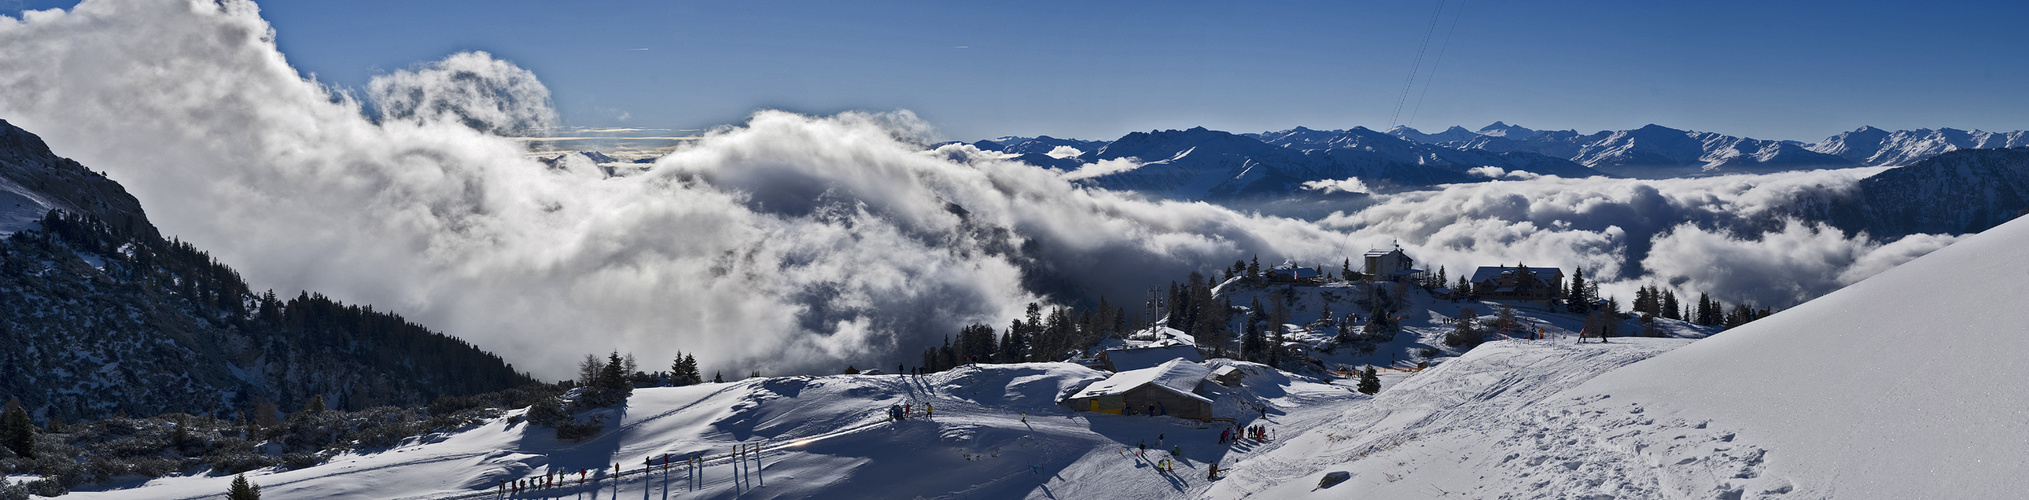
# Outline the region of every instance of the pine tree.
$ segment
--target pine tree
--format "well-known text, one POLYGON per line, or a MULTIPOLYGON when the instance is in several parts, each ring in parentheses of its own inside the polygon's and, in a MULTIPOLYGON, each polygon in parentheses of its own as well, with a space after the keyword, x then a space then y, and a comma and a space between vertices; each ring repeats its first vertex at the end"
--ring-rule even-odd
POLYGON ((858 369, 852 365, 848 365, 843 371, 842 373, 848 375, 856 375, 860 373, 858 369))
POLYGON ((1477 321, 1477 312, 1470 307, 1464 307, 1454 318, 1454 329, 1444 337, 1444 343, 1448 346, 1477 346, 1484 340, 1476 325, 1477 321))
POLYGON ((248 481, 243 473, 236 476, 231 485, 227 495, 227 500, 259 500, 260 496, 260 487, 248 481))
POLYGON ((1380 388, 1377 371, 1373 366, 1370 365, 1360 372, 1359 380, 1356 388, 1360 393, 1371 395, 1376 394, 1380 388))
POLYGON ((683 353, 679 350, 671 366, 671 384, 675 386, 684 386, 693 385, 703 382, 694 357, 683 353))
POLYGON ((609 359, 601 368, 597 385, 603 388, 630 394, 632 386, 628 381, 624 371, 625 366, 621 357, 616 350, 609 355, 609 359))
POLYGON ((1680 306, 1679 301, 1672 290, 1662 290, 1662 300, 1660 305, 1662 318, 1677 320, 1682 319, 1679 312, 1680 306))
POLYGON ((1588 310, 1589 302, 1586 291, 1588 290, 1585 282, 1583 268, 1581 267, 1574 270, 1567 296, 1567 310, 1571 312, 1582 313, 1588 310))
POLYGON ((304 411, 310 414, 316 414, 326 411, 326 405, 322 394, 312 396, 306 404, 304 411))
POLYGON ((715 372, 714 383, 724 383, 724 378, 723 380, 722 372, 715 372))
POLYGON ((1247 276, 1249 279, 1256 280, 1260 279, 1260 268, 1257 254, 1251 258, 1247 268, 1247 276))
POLYGON ((1700 293, 1696 313, 1695 312, 1696 323, 1702 325, 1713 325, 1718 323, 1717 310, 1719 306, 1715 305, 1716 300, 1712 299, 1705 293, 1700 293))
POLYGON ((34 458, 34 427, 30 417, 18 399, 10 399, 6 404, 4 414, 0 414, 0 444, 11 450, 17 455, 24 458, 34 458))

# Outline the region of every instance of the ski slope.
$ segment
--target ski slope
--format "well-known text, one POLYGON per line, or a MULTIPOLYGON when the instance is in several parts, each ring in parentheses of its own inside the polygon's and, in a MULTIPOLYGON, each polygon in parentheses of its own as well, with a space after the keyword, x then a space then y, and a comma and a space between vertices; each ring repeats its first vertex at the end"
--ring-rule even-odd
MULTIPOLYGON (((2029 482, 2029 400, 2019 396, 2029 390, 2029 308, 2029 221, 2018 219, 1798 307, 1647 360, 1609 371, 1531 404, 1497 404, 1429 417, 1454 423, 1399 425, 1359 412, 1293 439, 1305 443, 1240 465, 1261 464, 1211 492, 1213 497, 1302 498, 1346 497, 1587 498, 2020 498, 2029 482), (1349 472, 1349 481, 1319 489, 1319 479, 1334 471, 1349 472), (1333 435, 1352 435, 1367 447, 1335 444, 1333 435)), ((1476 351, 1441 368, 1450 369, 1500 353, 1476 351)), ((1384 406, 1394 394, 1384 393, 1374 406, 1384 406)), ((1516 399, 1507 393, 1487 400, 1516 399)))

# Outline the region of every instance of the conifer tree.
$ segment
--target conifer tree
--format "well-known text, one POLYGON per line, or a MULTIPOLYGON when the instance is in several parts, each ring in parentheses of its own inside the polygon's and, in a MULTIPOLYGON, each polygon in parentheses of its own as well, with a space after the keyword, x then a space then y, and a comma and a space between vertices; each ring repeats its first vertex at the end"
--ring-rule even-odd
POLYGON ((1454 329, 1444 337, 1444 343, 1449 346, 1478 346, 1483 340, 1477 326, 1477 312, 1470 307, 1464 307, 1454 318, 1454 329))
POLYGON ((1680 316, 1679 310, 1681 306, 1673 291, 1667 289, 1662 291, 1662 298, 1660 306, 1661 310, 1661 315, 1663 318, 1676 320, 1684 319, 1680 316))
POLYGON ((260 487, 252 483, 245 478, 244 472, 235 477, 229 489, 227 497, 228 500, 259 500, 260 496, 260 487))
POLYGON ((724 378, 723 380, 722 372, 715 372, 714 383, 724 383, 724 378))
POLYGON ((1588 289, 1585 282, 1583 268, 1581 267, 1574 270, 1567 296, 1567 310, 1571 312, 1582 313, 1589 309, 1589 298, 1586 293, 1588 289))
POLYGON ((679 350, 671 366, 671 384, 675 386, 683 386, 694 385, 702 382, 694 356, 686 355, 679 350))
POLYGON ((10 399, 6 404, 4 414, 0 414, 0 443, 19 456, 25 458, 34 458, 34 427, 30 417, 18 399, 10 399))
POLYGON ((1377 369, 1370 365, 1360 372, 1359 380, 1356 388, 1361 393, 1370 395, 1375 394, 1379 391, 1379 381, 1377 375, 1377 369))

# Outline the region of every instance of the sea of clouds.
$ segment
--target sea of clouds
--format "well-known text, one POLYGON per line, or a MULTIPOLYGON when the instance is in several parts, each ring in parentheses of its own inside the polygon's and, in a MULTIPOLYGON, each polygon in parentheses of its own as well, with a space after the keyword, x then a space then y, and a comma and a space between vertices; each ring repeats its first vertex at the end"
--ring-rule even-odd
POLYGON ((1378 196, 1371 208, 1308 221, 1076 187, 1063 173, 1025 165, 961 144, 934 146, 934 128, 905 111, 814 116, 759 110, 744 123, 719 127, 638 171, 615 175, 582 161, 546 167, 509 136, 537 134, 557 124, 548 91, 532 73, 482 52, 461 53, 375 78, 363 98, 304 77, 289 65, 255 6, 245 1, 88 0, 69 11, 38 11, 0 23, 0 117, 44 137, 57 152, 109 173, 138 197, 159 226, 241 270, 255 288, 305 289, 399 313, 495 352, 543 378, 566 378, 584 353, 631 351, 655 369, 680 350, 697 354, 707 371, 807 374, 912 361, 916 352, 973 321, 1003 326, 1031 301, 1088 301, 1101 296, 1135 310, 1147 287, 1250 258, 1332 266, 1369 249, 1398 243, 1435 269, 1510 263, 1585 268, 1625 298, 1634 285, 1653 282, 1734 301, 1787 307, 1948 244, 1952 237, 1920 235, 1887 244, 1779 218, 1778 208, 1800 194, 1840 195, 1869 170, 1655 181, 1537 178, 1452 186, 1432 191, 1378 196))

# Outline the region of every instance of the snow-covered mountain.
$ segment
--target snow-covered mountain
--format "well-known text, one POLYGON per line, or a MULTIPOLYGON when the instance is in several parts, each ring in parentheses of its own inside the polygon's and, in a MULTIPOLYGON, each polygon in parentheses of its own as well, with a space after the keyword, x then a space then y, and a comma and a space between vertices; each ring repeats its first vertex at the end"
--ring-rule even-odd
POLYGON ((1090 185, 1115 190, 1133 191, 1169 199, 1223 201, 1296 196, 1305 196, 1306 184, 1353 179, 1375 188, 1394 189, 1488 180, 1489 176, 1474 171, 1489 166, 1493 172, 1528 172, 1569 177, 1587 177, 1598 173, 1572 162, 1530 153, 1465 150, 1408 141, 1361 127, 1340 131, 1317 131, 1303 128, 1258 134, 1236 134, 1200 128, 1131 133, 1077 159, 1083 162, 1132 161, 1136 166, 1081 178, 1090 185))
POLYGON ((1505 405, 1474 405, 1475 415, 1399 405, 1391 420, 1371 420, 1361 411, 1290 440, 1276 452, 1237 463, 1233 480, 1212 491, 1211 497, 1334 498, 1348 496, 1399 498, 1454 494, 1478 498, 2012 498, 2029 489, 2029 454, 2019 444, 2029 440, 2029 400, 2012 396, 2029 390, 2029 364, 2022 363, 2029 309, 2005 306, 2029 301, 2029 289, 2010 276, 2029 260, 2020 243, 2029 239, 2029 220, 2015 220, 1800 306, 1648 359, 1590 377, 1497 350, 1447 363, 1440 371, 1495 364, 1530 381, 1553 377, 1571 388, 1527 397, 1535 402, 1512 404, 1513 385, 1452 376, 1462 384, 1436 389, 1505 405), (1350 479, 1329 489, 1317 486, 1321 477, 1343 471, 1350 479))
POLYGON ((1750 139, 1707 132, 1684 131, 1651 124, 1638 129, 1615 132, 1582 148, 1572 160, 1606 172, 1633 177, 1675 177, 1743 172, 1759 172, 1813 168, 1836 168, 1856 166, 1851 162, 1835 156, 1808 151, 1801 143, 1750 139))
POLYGON ((1919 161, 1912 165, 1890 169, 1861 180, 1850 196, 1832 198, 1804 197, 1788 215, 1829 223, 1848 232, 1865 232, 1876 238, 1891 240, 1915 233, 1960 234, 1981 232, 2029 213, 2029 148, 1953 150, 1919 161))
POLYGON ((1854 162, 1878 166, 1897 166, 1910 165, 1927 158, 1951 151, 1963 149, 2007 148, 2029 146, 2029 131, 2000 132, 1966 131, 1948 128, 1888 131, 1869 126, 1864 126, 1858 129, 1829 137, 1809 147, 1811 151, 1839 156, 1854 162))
POLYGON ((157 230, 148 223, 139 202, 117 183, 72 160, 55 155, 40 138, 0 119, 0 236, 34 226, 51 209, 91 215, 125 230, 153 237, 157 230))
POLYGON ((1479 134, 1459 126, 1453 126, 1441 132, 1434 134, 1427 134, 1406 126, 1397 126, 1386 131, 1388 135, 1394 136, 1405 140, 1429 144, 1440 144, 1455 141, 1469 140, 1478 136, 1479 134))
POLYGON ((144 416, 170 412, 215 415, 251 410, 260 399, 293 409, 317 394, 338 408, 425 403, 436 397, 500 390, 530 381, 498 357, 395 316, 301 292, 293 297, 253 292, 235 271, 187 243, 164 239, 147 220, 138 202, 115 182, 53 152, 34 135, 0 121, 0 202, 6 205, 5 238, 0 240, 0 367, 0 395, 19 398, 38 419, 103 418, 121 412, 144 416))

